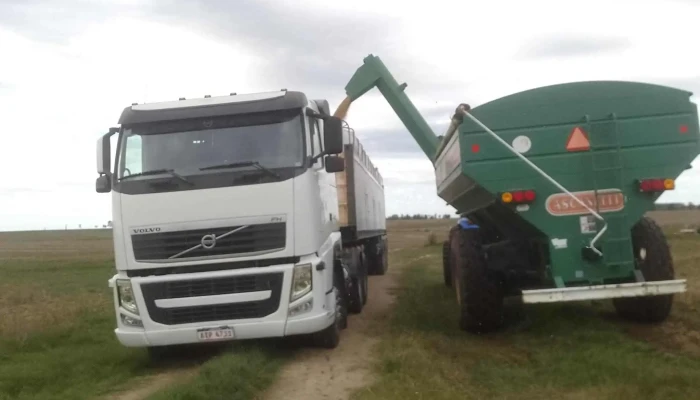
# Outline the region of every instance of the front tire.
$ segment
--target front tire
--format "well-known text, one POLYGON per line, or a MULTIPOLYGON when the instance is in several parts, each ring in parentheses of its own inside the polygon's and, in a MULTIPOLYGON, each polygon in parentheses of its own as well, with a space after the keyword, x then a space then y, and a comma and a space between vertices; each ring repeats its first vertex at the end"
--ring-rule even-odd
MULTIPOLYGON (((675 276, 671 252, 665 237, 661 229, 651 218, 643 217, 632 229, 632 239, 636 265, 646 281, 654 281, 673 280, 675 276)), ((621 298, 613 299, 613 304, 618 315, 629 320, 648 323, 656 323, 664 321, 670 314, 673 301, 673 294, 631 298, 621 298)))
POLYGON ((502 326, 504 319, 504 311, 503 307, 504 291, 503 283, 501 279, 488 271, 487 264, 481 249, 481 236, 478 230, 465 230, 457 229, 452 236, 451 250, 454 262, 453 269, 455 290, 460 308, 460 328, 465 331, 481 334, 494 331, 502 326))
POLYGON ((333 291, 335 298, 335 317, 333 323, 323 330, 314 334, 313 339, 314 344, 318 347, 329 349, 333 349, 337 347, 340 341, 340 332, 347 327, 347 297, 343 289, 344 285, 344 278, 336 273, 333 291))

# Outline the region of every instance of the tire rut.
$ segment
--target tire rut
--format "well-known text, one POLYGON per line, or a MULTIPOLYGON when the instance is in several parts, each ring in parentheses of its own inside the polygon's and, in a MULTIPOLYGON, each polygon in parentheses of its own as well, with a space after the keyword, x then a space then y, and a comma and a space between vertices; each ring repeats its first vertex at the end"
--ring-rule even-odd
POLYGON ((118 392, 102 397, 102 400, 142 400, 157 392, 165 389, 172 385, 180 382, 193 376, 198 369, 197 367, 191 367, 184 369, 177 369, 163 372, 137 380, 130 389, 124 391, 118 392))
POLYGON ((354 390, 371 384, 373 380, 371 374, 372 350, 379 341, 378 330, 384 322, 394 300, 393 290, 402 265, 391 265, 385 276, 369 276, 369 294, 367 302, 360 314, 353 314, 349 316, 348 328, 341 333, 341 340, 337 348, 331 351, 322 349, 305 349, 281 371, 279 378, 263 397, 267 400, 288 399, 301 399, 312 400, 331 399, 336 400, 347 399, 354 390))

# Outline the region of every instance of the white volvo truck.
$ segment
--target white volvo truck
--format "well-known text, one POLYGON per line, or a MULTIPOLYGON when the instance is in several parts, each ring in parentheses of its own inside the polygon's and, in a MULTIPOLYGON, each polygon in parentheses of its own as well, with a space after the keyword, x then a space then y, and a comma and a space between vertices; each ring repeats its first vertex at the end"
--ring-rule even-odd
POLYGON ((119 124, 97 141, 97 193, 112 193, 113 233, 116 274, 108 281, 114 296, 117 339, 127 347, 146 347, 158 354, 172 345, 201 342, 299 335, 310 335, 318 345, 330 348, 337 346, 341 330, 347 326, 347 312, 360 312, 367 299, 367 274, 383 274, 388 266, 383 181, 345 121, 331 116, 327 100, 309 100, 302 92, 285 91, 214 97, 135 105, 123 109, 119 124), (117 147, 112 154, 110 142, 115 134, 117 147))

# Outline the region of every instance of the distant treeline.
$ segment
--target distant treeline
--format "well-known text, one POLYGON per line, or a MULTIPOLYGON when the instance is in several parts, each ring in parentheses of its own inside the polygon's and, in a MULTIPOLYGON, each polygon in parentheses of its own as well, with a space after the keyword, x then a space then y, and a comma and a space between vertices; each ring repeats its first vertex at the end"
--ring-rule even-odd
POLYGON ((432 215, 422 214, 417 214, 411 215, 407 214, 397 215, 399 214, 394 214, 388 217, 389 220, 416 220, 439 219, 449 219, 454 217, 449 214, 440 215, 436 214, 432 215))
POLYGON ((691 210, 700 209, 700 204, 696 205, 692 203, 659 203, 655 205, 655 210, 691 210))

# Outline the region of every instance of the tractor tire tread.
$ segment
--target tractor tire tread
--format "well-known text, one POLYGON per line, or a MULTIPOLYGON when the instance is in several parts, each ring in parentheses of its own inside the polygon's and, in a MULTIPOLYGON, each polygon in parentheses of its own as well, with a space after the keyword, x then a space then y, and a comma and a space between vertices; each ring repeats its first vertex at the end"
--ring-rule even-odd
MULTIPOLYGON (((670 248, 661 228, 655 221, 648 217, 643 217, 632 229, 632 239, 635 258, 641 248, 646 248, 646 258, 638 267, 641 271, 646 281, 674 280, 675 273, 670 248)), ((653 323, 664 321, 670 314, 673 301, 673 294, 666 295, 630 298, 623 298, 613 299, 613 304, 618 315, 626 319, 638 322, 653 323)))
POLYGON ((457 230, 455 235, 458 245, 456 277, 460 281, 457 286, 460 291, 460 329, 474 333, 487 333, 497 330, 502 326, 504 319, 503 301, 504 295, 503 282, 496 276, 489 273, 486 263, 480 248, 481 240, 478 231, 470 230, 457 230))

